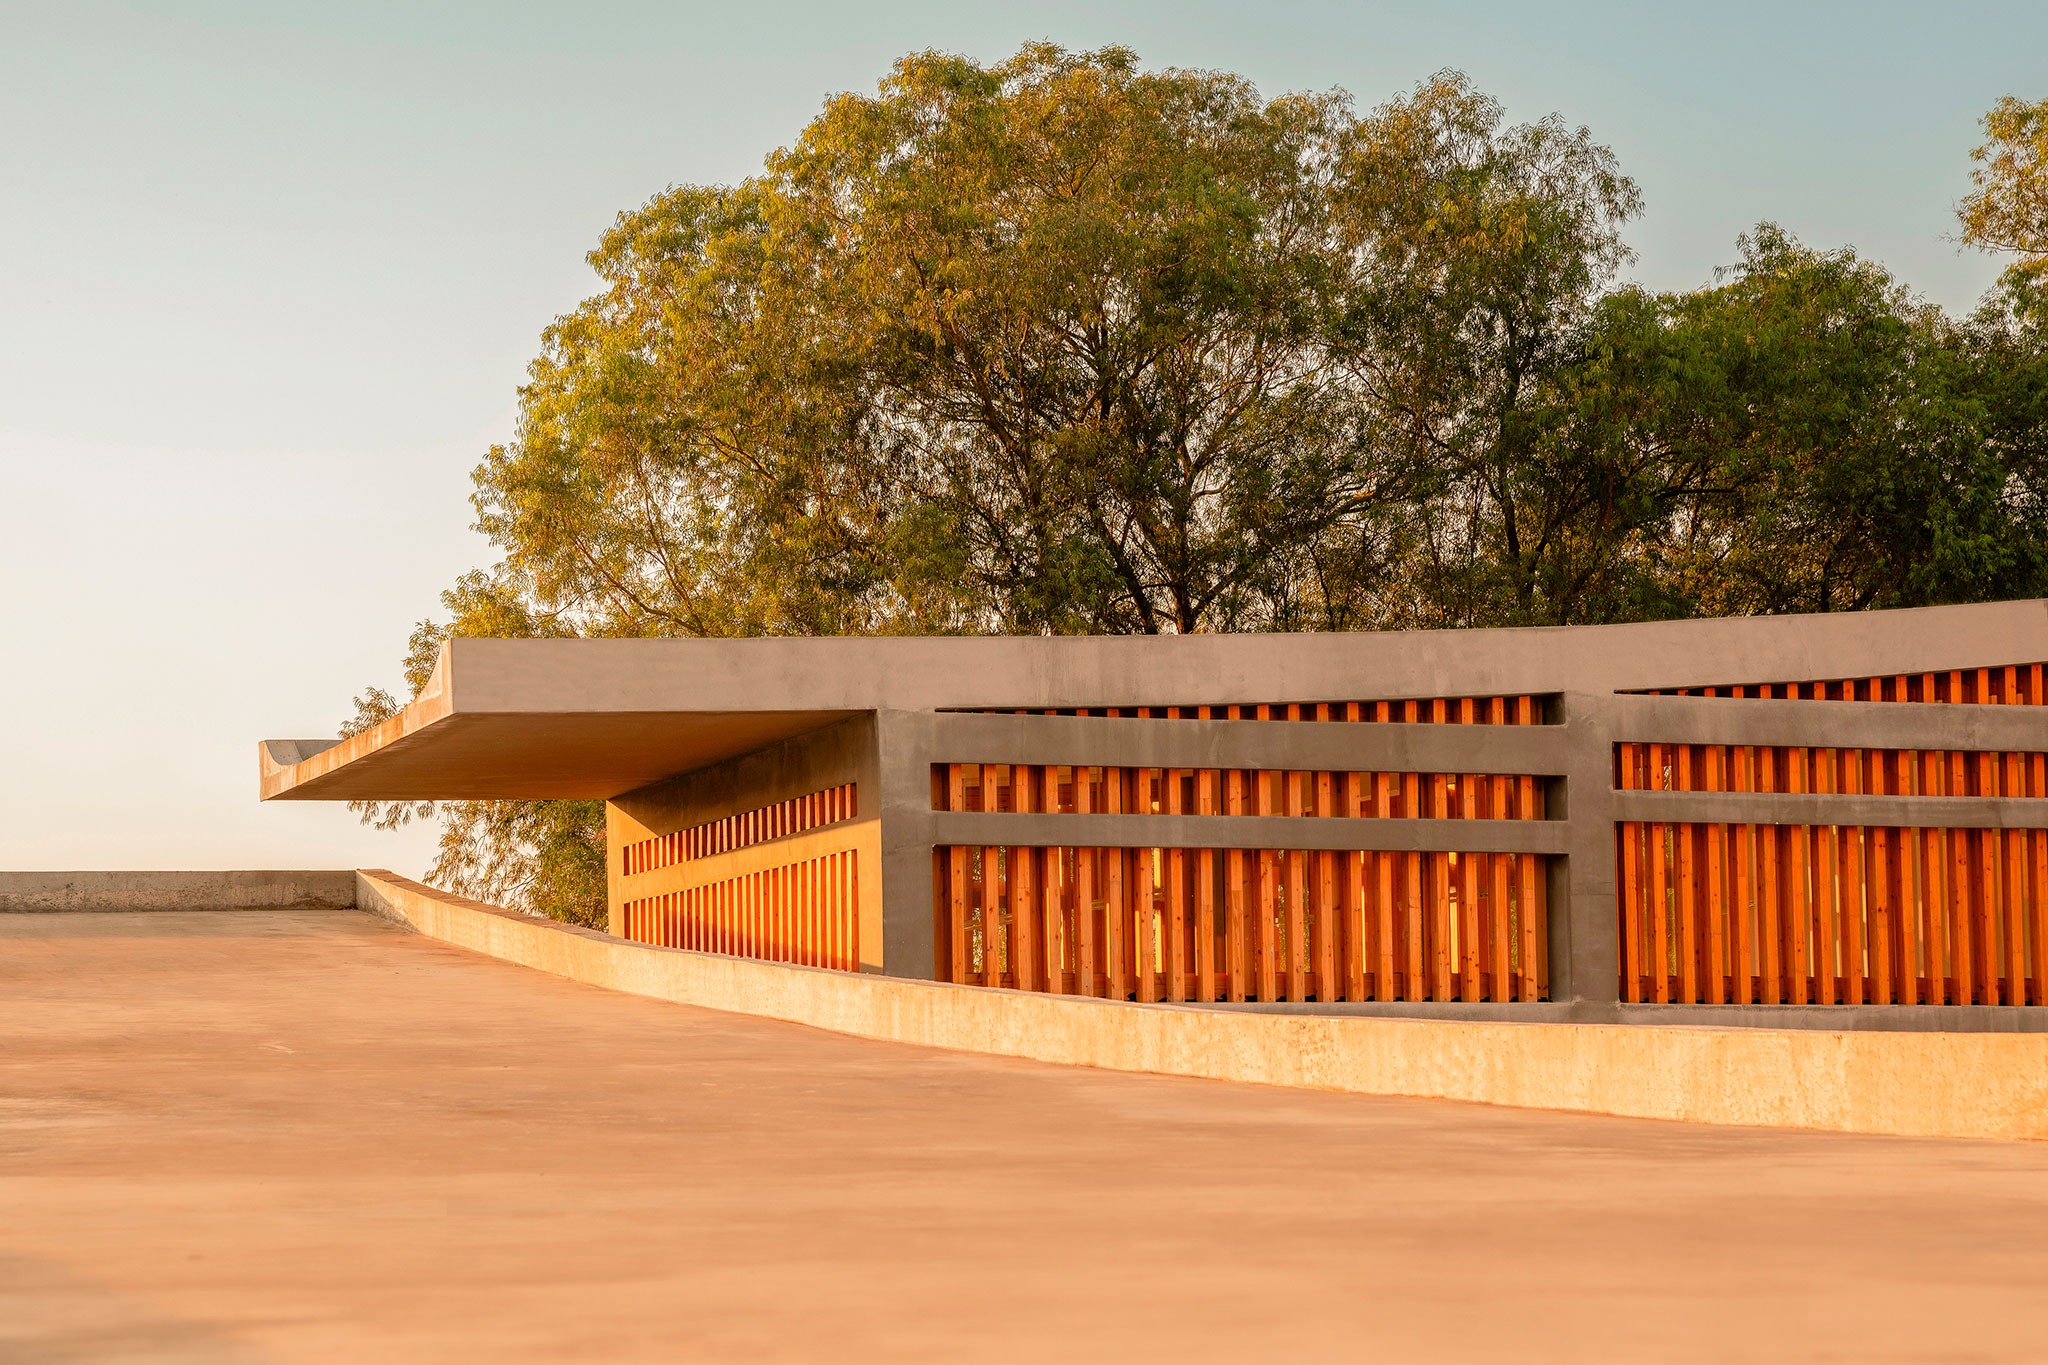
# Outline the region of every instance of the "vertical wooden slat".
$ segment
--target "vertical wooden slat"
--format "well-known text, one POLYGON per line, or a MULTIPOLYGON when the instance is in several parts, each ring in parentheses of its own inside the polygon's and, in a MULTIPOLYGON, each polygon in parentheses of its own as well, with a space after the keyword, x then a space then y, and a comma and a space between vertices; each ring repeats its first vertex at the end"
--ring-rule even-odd
MULTIPOLYGON (((1225 970, 1230 1000, 1241 1003, 1248 999, 1252 989, 1249 967, 1247 884, 1247 859, 1245 850, 1234 846, 1225 852, 1225 970)), ((1230 769, 1225 775, 1225 812, 1230 815, 1243 815, 1246 807, 1245 772, 1239 769, 1230 769)), ((1240 717, 1239 707, 1232 706, 1229 711, 1232 719, 1240 717)))
MULTIPOLYGON (((1295 1002, 1305 1001, 1307 972, 1306 943, 1310 893, 1307 854, 1304 850, 1287 850, 1284 856, 1285 884, 1282 906, 1283 969, 1288 1000, 1295 1002)), ((1284 778, 1285 815, 1299 817, 1307 814, 1306 772, 1289 769, 1284 778)), ((1298 708, 1290 707, 1291 718, 1298 718, 1298 708)))
MULTIPOLYGON (((1977 895, 1975 919, 1978 957, 1976 972, 1983 1004, 2008 1003, 2002 991, 2002 981, 1999 963, 2002 898, 1997 831, 1977 830, 1972 832, 1976 864, 1973 880, 1977 895)), ((1997 795, 1999 784, 1998 756, 1988 752, 1978 754, 1978 795, 1987 797, 1997 795)), ((1992 693, 1990 670, 1978 670, 1976 695, 1981 703, 1992 693)))
MULTIPOLYGON (((1256 919, 1253 949, 1257 957, 1258 989, 1257 1000, 1272 1001, 1280 997, 1276 947, 1275 923, 1278 912, 1277 858, 1273 850, 1261 849, 1258 853, 1258 894, 1254 909, 1256 919)), ((1270 772, 1256 772, 1252 774, 1259 815, 1273 815, 1273 787, 1278 775, 1270 772)), ((1260 707, 1261 718, 1267 718, 1267 708, 1260 707)))
MULTIPOLYGON (((1184 850, 1175 847, 1166 854, 1167 897, 1165 927, 1165 965, 1168 1000, 1178 1003, 1188 999, 1189 937, 1187 894, 1187 857, 1184 850)), ((1168 814, 1184 814, 1183 772, 1177 768, 1166 771, 1167 792, 1165 805, 1168 814)))
MULTIPOLYGON (((848 893, 853 855, 850 850, 825 855, 820 869, 821 883, 824 889, 825 935, 824 947, 827 964, 838 970, 851 970, 853 966, 847 949, 850 935, 846 917, 852 899, 848 893)), ((820 824, 824 823, 820 802, 820 824)))
MULTIPOLYGON (((2048 1004, 2048 830, 2035 829, 2028 832, 2030 859, 2029 897, 2031 947, 2031 984, 2027 1002, 2036 1005, 2048 1004)), ((2036 799, 2048 797, 2048 754, 2036 752, 2029 756, 2030 778, 2027 794, 2036 799)), ((2042 664, 2033 664, 2028 671, 2028 703, 2036 707, 2048 705, 2048 678, 2042 664)))
MULTIPOLYGON (((1819 1004, 1837 1004, 1840 981, 1841 917, 1840 910, 1841 870, 1840 827, 1830 825, 1816 827, 1812 870, 1815 904, 1815 969, 1819 1004)), ((1836 794, 1840 769, 1838 751, 1829 747, 1815 750, 1815 790, 1824 794, 1836 794)))
MULTIPOLYGON (((1429 919, 1432 938, 1432 998, 1441 1001, 1455 998, 1456 954, 1459 949, 1451 882, 1452 869, 1447 857, 1440 851, 1426 856, 1430 887, 1429 919)), ((1429 817, 1440 820, 1450 817, 1450 787, 1447 775, 1434 773, 1429 775, 1429 817)), ((1435 698, 1430 704, 1430 723, 1447 723, 1447 701, 1435 698)))
MULTIPOLYGON (((1518 883, 1516 912, 1520 938, 1518 957, 1520 968, 1516 990, 1517 999, 1527 1000, 1538 999, 1536 984, 1538 958, 1548 933, 1535 911, 1536 859, 1528 854, 1517 854, 1514 859, 1518 883)), ((1516 778, 1516 810, 1518 818, 1527 820, 1541 818, 1535 807, 1537 788, 1533 776, 1524 774, 1516 778)), ((1527 694, 1515 697, 1514 724, 1526 726, 1536 722, 1534 699, 1527 694)))
MULTIPOLYGON (((2024 896, 2027 873, 2026 836, 2018 830, 2000 830, 1998 839, 2005 853, 2002 898, 2005 934, 2006 988, 2004 998, 2009 1005, 2026 1004, 2026 910, 2024 896)), ((2019 753, 2009 752, 2004 756, 2001 793, 2009 798, 2025 795, 2026 759, 2019 753)), ((2018 668, 2009 666, 2002 673, 2003 704, 2018 704, 2022 697, 2018 668)))
MULTIPOLYGON (((1727 826, 1715 821, 1704 828, 1706 872, 1703 910, 1706 921, 1705 959, 1703 970, 1706 998, 1709 1003, 1722 1004, 1728 1001, 1727 983, 1729 975, 1728 934, 1731 914, 1726 873, 1727 853, 1727 826)), ((1704 789, 1711 792, 1727 791, 1725 749, 1719 745, 1708 745, 1704 751, 1704 789)))
MULTIPOLYGON (((1216 894, 1217 852, 1211 848, 1202 848, 1196 855, 1194 947, 1197 1001, 1205 1003, 1218 1000, 1216 894)), ((1206 768, 1199 770, 1196 780, 1196 814, 1214 817, 1218 812, 1217 801, 1218 771, 1206 768)), ((1203 707, 1200 716, 1208 718, 1211 708, 1203 707)))
MULTIPOLYGON (((1889 830, 1890 872, 1888 888, 1890 948, 1892 956, 1893 1001, 1906 1004, 1919 1003, 1922 963, 1919 944, 1920 890, 1920 848, 1914 829, 1900 825, 1889 830)), ((1897 795, 1918 795, 1918 756, 1910 751, 1897 751, 1887 756, 1887 788, 1897 795)), ((1895 679, 1895 696, 1902 701, 1909 698, 1910 679, 1895 679)))
MULTIPOLYGON (((1702 872, 1699 827, 1690 823, 1676 826, 1674 836, 1676 906, 1678 925, 1675 935, 1679 981, 1676 999, 1686 1003, 1699 1003, 1702 999, 1699 982, 1701 947, 1700 909, 1702 872)), ((1676 748, 1674 790, 1694 791, 1694 745, 1683 745, 1676 748)))
MULTIPOLYGON (((1327 1003, 1340 997, 1336 950, 1339 942, 1337 854, 1327 850, 1315 853, 1314 894, 1310 929, 1315 995, 1320 1002, 1327 1003)), ((1327 818, 1336 817, 1336 775, 1329 771, 1319 771, 1314 775, 1316 816, 1327 818)), ((1318 720, 1328 719, 1327 706, 1318 710, 1318 720)))
MULTIPOLYGON (((1872 827, 1866 831, 1866 898, 1868 921, 1868 996, 1875 1004, 1888 1005, 1898 999, 1898 956, 1896 944, 1896 922, 1894 837, 1890 828, 1872 827)), ((1867 750, 1865 790, 1874 795, 1893 794, 1887 753, 1881 750, 1867 750)), ((1874 690, 1883 690, 1881 679, 1874 690)))
MULTIPOLYGON (((2025 835, 2018 830, 2005 829, 1995 832, 2003 857, 2001 896, 2002 924, 2004 931, 2004 1001, 2012 1006, 2026 1003, 2026 919, 2024 897, 2027 869, 2025 835)), ((2023 761, 2018 754, 2005 755, 2003 795, 2018 795, 2023 781, 2023 761)), ((2013 674, 2016 670, 2007 669, 2007 697, 2012 696, 2013 674)))
MULTIPOLYGON (((1962 829, 1943 831, 1948 855, 1945 869, 1948 893, 1949 949, 1956 1003, 1971 1004, 1980 1003, 1977 972, 1974 921, 1975 894, 1972 887, 1971 831, 1962 829)), ((1948 796, 1968 795, 1968 772, 1965 754, 1950 750, 1944 779, 1948 796)), ((1949 674, 1950 696, 1959 697, 1962 693, 1960 673, 1949 674)))
MULTIPOLYGON (((1369 857, 1365 852, 1352 851, 1342 855, 1344 950, 1345 981, 1342 999, 1357 1001, 1372 998, 1370 986, 1376 950, 1372 935, 1375 923, 1370 906, 1369 857)), ((1344 774, 1341 804, 1343 817, 1356 819, 1368 816, 1367 775, 1356 770, 1344 774)), ((1360 720, 1360 706, 1353 702, 1346 707, 1346 720, 1353 722, 1360 720)))
MULTIPOLYGON (((1736 826, 1733 851, 1734 975, 1734 1002, 1740 1004, 1751 1004, 1756 1000, 1759 973, 1757 948, 1758 922, 1756 887, 1756 825, 1747 823, 1736 826)), ((1751 792, 1756 790, 1756 752, 1753 746, 1739 746, 1735 752, 1734 785, 1738 791, 1751 792)))
MULTIPOLYGON (((1838 826, 1838 926, 1844 999, 1851 1004, 1865 1004, 1867 989, 1868 933, 1865 922, 1867 913, 1865 863, 1866 832, 1862 827, 1838 826)), ((1846 795, 1862 795, 1864 770, 1863 753, 1853 749, 1836 750, 1838 766, 1837 790, 1846 795)))
MULTIPOLYGON (((947 979, 954 984, 965 984, 968 961, 967 898, 967 859, 964 849, 956 847, 945 850, 949 891, 947 937, 947 979)), ((947 810, 963 812, 966 808, 965 764, 947 764, 947 810)))
MULTIPOLYGON (((1017 989, 1036 990, 1041 988, 1038 967, 1039 934, 1036 913, 1039 897, 1037 886, 1039 850, 1013 846, 1008 852, 1011 862, 1009 888, 1011 969, 1017 989)), ((1035 794, 1037 768, 1019 764, 1011 769, 1012 809, 1021 814, 1038 810, 1035 794)))
MULTIPOLYGON (((1940 828, 1929 827, 1919 831, 1924 980, 1922 1000, 1935 1004, 1949 1003, 1946 870, 1947 864, 1945 845, 1940 828)), ((1922 750, 1918 767, 1919 792, 1924 795, 1939 795, 1944 788, 1942 764, 1938 753, 1922 750)), ((1932 674, 1923 676, 1923 697, 1932 698, 1934 691, 1932 674)))
MULTIPOLYGON (((1508 854, 1487 855, 1488 889, 1488 957, 1490 984, 1483 998, 1498 1001, 1514 1000, 1512 985, 1513 928, 1508 854)), ((1491 776, 1486 779, 1490 799, 1489 814, 1495 820, 1509 819, 1512 779, 1504 776, 1491 776)), ((1498 725, 1508 723, 1506 698, 1496 697, 1489 701, 1489 722, 1498 725)))
MULTIPOLYGON (((1425 902, 1425 871, 1423 855, 1417 852, 1404 852, 1402 856, 1404 915, 1407 952, 1407 1001, 1430 999, 1430 977, 1425 975, 1435 963, 1435 948, 1430 938, 1431 925, 1425 902)), ((1408 772, 1401 776, 1402 816, 1415 819, 1423 814, 1420 774, 1408 772)), ((1403 703, 1404 723, 1417 723, 1420 705, 1411 699, 1403 703)))
MULTIPOLYGON (((1645 910, 1649 923, 1649 960, 1651 995, 1655 1003, 1671 1002, 1672 967, 1671 922, 1668 843, 1670 826, 1662 823, 1650 823, 1645 826, 1648 860, 1648 900, 1645 910)), ((1649 746, 1648 788, 1668 791, 1670 784, 1666 746, 1653 744, 1649 746)))
MULTIPOLYGON (((991 846, 982 849, 982 901, 983 975, 985 986, 1001 986, 1003 977, 1005 940, 1003 924, 1005 867, 1003 848, 991 846)), ((982 768, 982 810, 991 812, 1000 811, 1001 774, 1005 771, 1001 765, 984 764, 982 768)))
MULTIPOLYGON (((1103 970, 1107 995, 1111 1000, 1124 1000, 1130 995, 1128 929, 1132 919, 1133 880, 1128 849, 1106 848, 1102 851, 1105 908, 1102 943, 1103 970)), ((1105 767, 1104 771, 1106 812, 1116 814, 1127 811, 1127 770, 1117 767, 1105 767)))
MULTIPOLYGON (((1043 851, 1040 874, 1042 948, 1041 967, 1047 990, 1053 993, 1064 993, 1067 988, 1068 957, 1072 940, 1067 927, 1067 906, 1071 890, 1068 873, 1071 855, 1065 848, 1048 848, 1043 851)), ((1040 769, 1041 785, 1039 809, 1052 813, 1061 809, 1059 770, 1049 765, 1040 769)))
MULTIPOLYGON (((1097 930, 1097 875, 1098 852, 1094 847, 1082 847, 1076 852, 1076 887, 1077 993, 1086 996, 1098 995, 1097 930)), ((1073 771, 1073 784, 1076 812, 1083 814, 1092 813, 1095 769, 1076 766, 1073 771)))
MULTIPOLYGON (((1805 927, 1802 915, 1804 876, 1803 835, 1797 826, 1776 826, 1773 830, 1773 856, 1766 870, 1775 871, 1779 880, 1775 902, 1778 910, 1782 970, 1779 1000, 1805 1004, 1808 997, 1805 981, 1808 960, 1805 947, 1805 927)), ((1772 751, 1773 790, 1793 793, 1803 790, 1803 768, 1798 757, 1802 750, 1778 749, 1772 751)))
MULTIPOLYGON (((1375 938, 1376 957, 1374 999, 1395 1000, 1404 998, 1397 985, 1398 966, 1394 880, 1396 872, 1395 854, 1377 852, 1371 855, 1374 878, 1375 938)), ((1372 814, 1376 819, 1392 816, 1393 780, 1389 773, 1375 771, 1372 775, 1372 814)), ((1375 703, 1374 713, 1376 722, 1386 722, 1391 711, 1387 702, 1375 703)))
MULTIPOLYGON (((1485 917, 1481 903, 1483 860, 1479 855, 1467 853, 1457 857, 1457 890, 1460 942, 1458 965, 1460 997, 1468 1001, 1481 1000, 1485 965, 1485 917)), ((1482 779, 1470 774, 1459 776, 1456 790, 1460 819, 1474 819, 1479 817, 1482 779)))
MULTIPOLYGON (((1136 1000, 1156 1003, 1158 958, 1155 952, 1154 911, 1164 885, 1159 849, 1131 848, 1125 850, 1131 911, 1124 925, 1131 968, 1131 987, 1136 1000)), ((1152 814, 1156 770, 1130 769, 1128 780, 1130 784, 1125 810, 1135 813, 1152 814)), ((1143 716, 1149 713, 1142 709, 1136 714, 1143 716)))

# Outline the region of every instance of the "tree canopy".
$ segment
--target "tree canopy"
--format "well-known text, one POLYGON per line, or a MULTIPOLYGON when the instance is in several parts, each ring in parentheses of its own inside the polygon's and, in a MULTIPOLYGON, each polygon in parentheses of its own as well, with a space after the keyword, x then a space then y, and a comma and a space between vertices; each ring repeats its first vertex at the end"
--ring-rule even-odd
MULTIPOLYGON (((1952 318, 1852 251, 1810 248, 1766 222, 1738 242, 1739 259, 1702 290, 1657 294, 1620 282, 1641 194, 1605 145, 1555 116, 1521 125, 1454 71, 1362 113, 1342 92, 1267 98, 1231 73, 1144 69, 1132 52, 1032 45, 995 67, 936 52, 905 57, 870 95, 842 95, 744 184, 674 187, 622 215, 589 257, 602 289, 548 328, 521 394, 517 432, 475 471, 477 520, 504 556, 444 594, 445 618, 414 633, 407 679, 416 689, 445 635, 716 635, 922 632, 1103 633, 1584 623, 1715 613, 1822 611, 2039 594, 2048 584, 2048 354, 2038 302, 2048 262, 2048 105, 1998 104, 1963 218, 1966 241, 2019 254, 2002 291, 1970 318, 1952 318)), ((602 819, 590 803, 465 803, 445 808, 441 881, 576 918, 602 908, 602 819)), ((398 704, 374 690, 359 701, 359 726, 398 704)), ((425 808, 378 805, 365 818, 396 824, 425 808)))
POLYGON ((2016 253, 2020 258, 2007 269, 2006 284, 2029 308, 2048 308, 2048 99, 2030 103, 2008 95, 1997 102, 1981 121, 1988 140, 1972 153, 1977 164, 1971 175, 1976 190, 1957 208, 1967 243, 1987 250, 2016 253))

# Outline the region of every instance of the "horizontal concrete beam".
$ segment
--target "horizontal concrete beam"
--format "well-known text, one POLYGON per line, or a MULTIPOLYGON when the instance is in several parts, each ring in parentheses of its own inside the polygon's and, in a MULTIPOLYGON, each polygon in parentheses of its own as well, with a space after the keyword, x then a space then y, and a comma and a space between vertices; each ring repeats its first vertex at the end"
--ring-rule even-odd
POLYGON ((1616 820, 1673 823, 1729 823, 1926 828, 2048 829, 2048 799, 1888 796, 1782 793, 1714 793, 1621 791, 1612 796, 1616 820))
POLYGON ((1688 1121, 1946 1137, 2048 1140, 2048 1034, 1912 1033, 1464 1021, 1292 1015, 1102 1001, 802 968, 637 944, 451 897, 385 873, 364 873, 357 894, 363 908, 446 942, 585 983, 715 1009, 781 1019, 858 1036, 1058 1063, 1360 1093, 1409 1096, 1688 1121))
POLYGON ((1257 768, 1261 769, 1555 775, 1566 773, 1570 736, 1562 725, 1480 725, 1386 722, 1220 720, 941 713, 932 718, 930 743, 935 762, 1013 763, 1201 769, 1257 768))
MULTIPOLYGON (((1566 852, 1567 827, 1563 822, 1478 819, 1438 819, 1033 813, 931 812, 927 827, 931 844, 1045 847, 1097 847, 1417 851, 1489 853, 1524 852, 1554 854, 1566 852)), ((896 837, 919 840, 919 834, 905 827, 896 837)))
POLYGON ((2048 751, 2048 707, 1956 704, 1671 697, 1620 695, 1604 703, 1616 742, 1707 744, 1819 748, 1866 748, 1922 750, 2048 751))
POLYGON ((356 873, 351 870, 246 870, 238 871, 38 871, 0 872, 0 913, 192 911, 211 910, 349 908, 355 905, 356 873))

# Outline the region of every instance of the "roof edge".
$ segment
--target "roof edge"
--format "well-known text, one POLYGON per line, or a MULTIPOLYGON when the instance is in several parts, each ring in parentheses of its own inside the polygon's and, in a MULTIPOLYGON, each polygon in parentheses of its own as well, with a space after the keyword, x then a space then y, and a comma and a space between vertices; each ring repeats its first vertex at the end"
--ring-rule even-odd
POLYGON ((434 669, 417 697, 393 715, 367 730, 336 739, 264 740, 258 742, 259 800, 295 799, 299 789, 344 766, 448 719, 454 711, 450 642, 442 643, 434 669))

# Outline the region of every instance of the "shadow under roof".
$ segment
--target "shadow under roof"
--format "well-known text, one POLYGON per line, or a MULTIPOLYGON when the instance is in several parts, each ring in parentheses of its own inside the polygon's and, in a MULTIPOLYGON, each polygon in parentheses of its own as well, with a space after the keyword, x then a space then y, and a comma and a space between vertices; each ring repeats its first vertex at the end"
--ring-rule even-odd
POLYGON ((1597 692, 1904 674, 2004 664, 2021 655, 2048 661, 2048 601, 2037 600, 1893 611, 1597 626, 1413 632, 1123 637, 912 637, 725 639, 459 639, 448 642, 422 695, 391 719, 347 740, 268 740, 258 746, 263 799, 520 799, 609 797, 855 716, 887 710, 1125 708, 1597 692))

